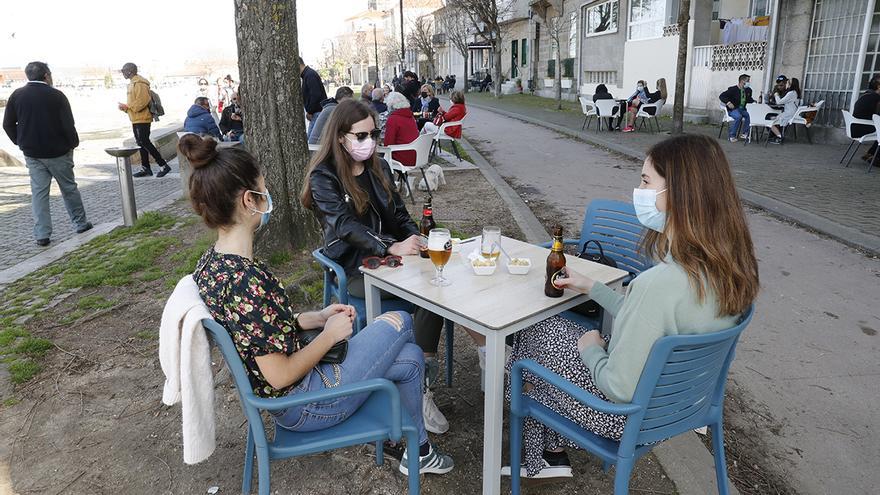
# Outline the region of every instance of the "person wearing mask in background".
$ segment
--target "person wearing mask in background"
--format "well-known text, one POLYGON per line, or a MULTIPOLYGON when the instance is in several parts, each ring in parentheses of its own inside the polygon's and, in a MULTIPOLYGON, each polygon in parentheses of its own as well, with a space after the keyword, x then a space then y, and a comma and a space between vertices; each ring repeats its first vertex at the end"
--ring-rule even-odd
POLYGON ((378 87, 372 90, 372 99, 370 105, 373 110, 378 114, 378 126, 382 131, 382 135, 380 140, 384 142, 384 136, 387 120, 389 116, 389 110, 387 105, 384 101, 386 97, 385 89, 378 87))
MULTIPOLYGON (((856 101, 853 107, 853 117, 857 119, 872 120, 874 114, 880 115, 880 75, 874 75, 869 82, 868 88, 856 101)), ((850 132, 853 137, 858 138, 875 132, 874 126, 858 124, 852 124, 850 132)), ((878 146, 877 141, 874 141, 872 145, 866 153, 862 156, 862 160, 868 162, 872 160, 878 146)))
POLYGON ((739 139, 748 139, 750 130, 750 117, 746 109, 746 105, 755 102, 752 96, 752 91, 750 87, 750 76, 745 73, 739 76, 737 85, 729 87, 728 89, 719 95, 719 100, 727 107, 728 115, 735 120, 729 126, 729 142, 737 142, 737 131, 739 131, 739 139))
POLYGON ((634 131, 634 123, 638 110, 642 104, 648 103, 649 99, 647 85, 644 80, 638 80, 636 90, 627 100, 626 124, 622 132, 630 132, 634 131))
MULTIPOLYGON (((420 105, 419 98, 420 87, 417 74, 411 71, 406 71, 404 74, 402 86, 399 90, 408 100, 411 104, 411 108, 415 108, 417 104, 420 105)), ((418 111, 417 109, 412 111, 418 111)))
POLYGON ((219 140, 222 139, 221 133, 210 112, 210 100, 206 97, 197 97, 187 113, 187 116, 184 122, 184 131, 200 135, 204 135, 211 136, 219 140))
MULTIPOLYGON (((430 442, 422 420, 423 357, 420 348, 414 344, 412 318, 405 312, 385 312, 352 337, 355 309, 349 305, 332 304, 319 311, 298 312, 293 308, 281 282, 264 263, 254 258, 254 233, 270 221, 273 205, 263 172, 252 155, 239 148, 217 149, 217 141, 187 135, 180 138, 179 149, 193 167, 188 187, 192 206, 208 227, 216 231, 217 239, 196 264, 193 276, 200 295, 214 319, 229 332, 248 377, 253 393, 260 398, 294 397, 309 392, 324 391, 374 378, 386 378, 398 388, 402 408, 411 419, 419 434, 419 473, 446 474, 454 468, 452 458, 439 452, 430 442), (340 364, 320 363, 321 359, 332 346, 348 340, 346 357, 340 364), (321 330, 307 345, 301 337, 304 330, 321 330)), ((308 432, 325 429, 340 423, 357 411, 369 394, 354 395, 301 404, 270 412, 270 416, 277 426, 293 431, 308 432)), ((407 475, 407 457, 405 453, 399 469, 407 475)))
POLYGON ((35 241, 41 247, 49 245, 52 232, 52 226, 49 197, 52 177, 57 181, 68 214, 76 232, 82 233, 94 228, 87 218, 74 175, 73 149, 78 146, 79 141, 69 101, 62 92, 52 87, 53 83, 51 72, 47 64, 35 61, 28 64, 24 70, 29 83, 11 93, 6 105, 3 122, 3 128, 12 143, 20 148, 24 155, 30 178, 35 241))
MULTIPOLYGON (((389 110, 385 130, 383 142, 386 146, 412 143, 419 135, 419 131, 408 101, 401 93, 391 92, 386 99, 389 110)), ((416 159, 416 151, 397 151, 392 153, 392 158, 406 166, 414 166, 416 159)))
POLYGON ((238 92, 234 92, 230 100, 230 104, 224 109, 219 126, 224 138, 228 141, 240 141, 244 133, 243 128, 243 121, 242 110, 240 104, 240 96, 238 92))
POLYGON ((420 89, 420 96, 418 102, 418 110, 413 111, 421 114, 417 120, 417 125, 420 130, 424 127, 426 123, 432 121, 437 112, 441 110, 439 100, 435 95, 435 89, 429 84, 425 84, 420 89))
POLYGON ((318 115, 322 110, 322 102, 327 100, 326 92, 322 81, 319 74, 312 68, 304 64, 302 57, 298 57, 299 66, 302 82, 302 89, 303 105, 309 125, 307 131, 307 136, 310 136, 315 126, 318 115))
POLYGON ((362 85, 361 92, 361 100, 368 105, 370 105, 372 101, 372 92, 374 87, 371 83, 366 83, 362 85))
POLYGON ((149 81, 139 75, 137 66, 130 62, 123 65, 121 72, 124 78, 129 80, 127 91, 127 102, 118 104, 119 110, 125 112, 131 121, 134 135, 137 144, 140 148, 141 170, 133 174, 133 177, 144 177, 153 175, 150 165, 149 159, 151 155, 160 167, 160 171, 156 175, 157 179, 163 177, 172 170, 160 153, 152 143, 150 138, 153 116, 149 108, 151 100, 149 81))
POLYGON ((777 85, 772 98, 776 105, 783 105, 783 111, 778 118, 779 124, 771 126, 771 130, 774 136, 768 140, 773 144, 782 144, 783 140, 783 135, 780 127, 784 127, 789 125, 797 110, 801 96, 801 92, 799 82, 795 77, 789 81, 785 75, 781 75, 776 78, 777 85))
POLYGON ((323 128, 329 120, 335 107, 343 100, 349 98, 354 98, 353 90, 347 86, 343 86, 337 89, 334 98, 328 98, 321 102, 321 111, 317 114, 317 118, 315 119, 313 128, 308 137, 308 144, 317 144, 320 142, 323 128))
MULTIPOLYGON (((450 96, 451 105, 448 111, 442 113, 444 123, 458 121, 463 119, 467 113, 464 93, 460 91, 453 91, 450 96)), ((452 126, 445 129, 445 133, 449 136, 457 139, 461 138, 461 134, 462 130, 461 126, 452 126)), ((425 134, 436 134, 440 127, 431 122, 426 122, 421 132, 425 134)))

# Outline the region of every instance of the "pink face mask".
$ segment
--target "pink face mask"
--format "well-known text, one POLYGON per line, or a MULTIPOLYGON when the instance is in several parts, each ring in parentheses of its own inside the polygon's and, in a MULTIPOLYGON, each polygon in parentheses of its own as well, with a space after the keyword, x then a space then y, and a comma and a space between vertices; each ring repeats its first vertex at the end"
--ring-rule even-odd
POLYGON ((376 144, 372 138, 367 138, 362 141, 359 141, 355 139, 351 139, 346 136, 346 138, 350 144, 350 149, 346 148, 354 160, 360 162, 365 160, 372 156, 374 152, 376 144))

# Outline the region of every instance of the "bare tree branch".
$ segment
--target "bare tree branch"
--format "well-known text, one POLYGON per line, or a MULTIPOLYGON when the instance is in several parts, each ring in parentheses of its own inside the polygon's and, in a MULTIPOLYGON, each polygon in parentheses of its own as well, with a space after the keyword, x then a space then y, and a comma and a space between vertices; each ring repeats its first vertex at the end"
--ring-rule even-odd
POLYGON ((503 44, 503 36, 502 23, 512 11, 513 5, 513 0, 448 0, 447 5, 466 13, 477 33, 489 43, 494 57, 494 97, 501 97, 501 48, 503 44))
POLYGON ((412 24, 408 38, 411 46, 415 46, 419 51, 427 57, 428 61, 428 70, 429 74, 425 76, 430 79, 436 75, 435 63, 434 63, 436 51, 433 42, 433 36, 434 32, 433 19, 432 15, 424 15, 417 18, 412 24))

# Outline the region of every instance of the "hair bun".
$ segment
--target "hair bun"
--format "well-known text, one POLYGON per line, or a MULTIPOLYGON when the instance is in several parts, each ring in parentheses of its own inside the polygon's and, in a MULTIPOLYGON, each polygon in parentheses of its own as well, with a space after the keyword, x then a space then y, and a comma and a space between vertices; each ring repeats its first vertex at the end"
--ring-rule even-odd
POLYGON ((187 159, 194 169, 199 169, 212 163, 217 156, 217 141, 212 138, 203 138, 195 134, 186 134, 180 138, 178 145, 178 149, 187 159))

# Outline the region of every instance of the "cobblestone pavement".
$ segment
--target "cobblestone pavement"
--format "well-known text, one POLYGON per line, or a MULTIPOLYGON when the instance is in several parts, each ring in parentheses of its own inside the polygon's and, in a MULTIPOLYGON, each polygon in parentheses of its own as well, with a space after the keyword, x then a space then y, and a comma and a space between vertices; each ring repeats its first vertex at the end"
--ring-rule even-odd
MULTIPOLYGON (((0 237, 0 271, 8 268, 47 249, 34 243, 29 175, 26 167, 0 167, 0 237)), ((122 212, 116 168, 114 163, 82 165, 75 152, 74 159, 77 164, 74 170, 88 219, 95 225, 121 218, 122 212)), ((172 173, 160 180, 154 177, 134 180, 137 205, 141 208, 181 188, 176 163, 172 163, 172 173)), ((57 183, 53 180, 50 195, 50 207, 53 223, 52 246, 76 235, 65 208, 57 183)))
MULTIPOLYGON (((864 146, 847 169, 839 162, 847 146, 841 145, 807 144, 802 127, 798 143, 791 139, 781 146, 777 145, 730 143, 722 135, 722 146, 729 159, 739 186, 753 192, 871 236, 877 236, 880 228, 880 169, 865 174, 866 166, 858 157, 868 148, 864 146)), ((667 133, 652 134, 646 130, 626 134, 603 131, 597 134, 594 119, 590 130, 581 132, 584 116, 570 103, 566 105, 567 111, 553 111, 549 109, 553 102, 535 102, 537 98, 518 95, 497 100, 488 95, 468 94, 468 103, 500 109, 563 127, 618 146, 624 146, 643 153, 653 144, 667 137, 667 133)), ((686 131, 718 137, 718 126, 688 125, 686 131)), ((671 127, 671 120, 661 119, 661 125, 666 131, 671 127)))

